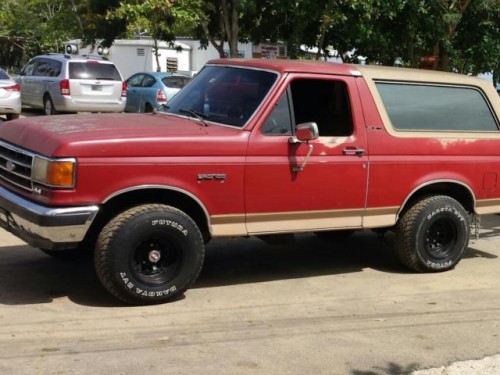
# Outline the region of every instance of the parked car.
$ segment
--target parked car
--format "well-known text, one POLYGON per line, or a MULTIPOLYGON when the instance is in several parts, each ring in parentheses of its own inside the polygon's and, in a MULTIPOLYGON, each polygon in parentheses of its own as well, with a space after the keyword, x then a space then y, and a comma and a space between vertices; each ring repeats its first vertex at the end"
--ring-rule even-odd
POLYGON ((47 116, 60 112, 121 112, 125 109, 126 93, 126 84, 123 80, 119 71, 113 63, 98 57, 87 57, 79 56, 75 57, 64 54, 49 54, 38 56, 30 60, 15 79, 21 87, 21 98, 22 104, 33 108, 42 108, 47 116))
POLYGON ((174 73, 162 72, 141 72, 133 75, 126 81, 127 85, 127 100, 125 112, 151 112, 155 109, 171 100, 176 93, 189 82, 191 78, 186 75, 174 73))
POLYGON ((0 69, 0 114, 6 115, 7 120, 10 120, 18 118, 21 111, 21 105, 20 88, 18 84, 13 80, 9 76, 4 70, 0 69))

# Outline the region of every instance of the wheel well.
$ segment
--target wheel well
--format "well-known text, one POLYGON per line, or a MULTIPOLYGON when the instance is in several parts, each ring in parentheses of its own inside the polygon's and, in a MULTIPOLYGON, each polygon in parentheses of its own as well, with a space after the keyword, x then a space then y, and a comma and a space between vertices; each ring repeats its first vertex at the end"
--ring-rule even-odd
POLYGON ((415 202, 425 196, 436 195, 444 195, 455 199, 462 205, 467 212, 474 212, 474 198, 470 190, 463 185, 451 182, 439 182, 424 186, 413 192, 411 196, 406 201, 404 205, 400 211, 399 216, 411 207, 412 207, 415 202))
POLYGON ((153 107, 151 103, 147 102, 145 104, 144 111, 145 113, 149 113, 153 111, 153 107))
POLYGON ((142 189, 124 193, 114 197, 101 206, 100 210, 84 240, 85 243, 93 246, 98 235, 101 230, 106 223, 118 214, 132 207, 144 204, 153 203, 157 203, 169 205, 182 211, 192 218, 199 228, 206 242, 210 239, 210 234, 208 226, 208 220, 203 209, 197 201, 185 194, 176 191, 164 189, 142 189))

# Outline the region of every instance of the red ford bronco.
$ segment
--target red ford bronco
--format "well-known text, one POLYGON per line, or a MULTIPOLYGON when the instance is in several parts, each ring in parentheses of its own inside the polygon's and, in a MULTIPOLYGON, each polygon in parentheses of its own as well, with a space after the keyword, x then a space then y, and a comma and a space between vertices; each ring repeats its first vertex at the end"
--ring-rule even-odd
POLYGON ((210 61, 199 74, 162 109, 150 114, 85 114, 29 118, 5 123, 0 126, 0 224, 27 243, 57 257, 69 257, 92 251, 98 276, 109 293, 130 304, 162 303, 176 297, 194 283, 203 265, 205 243, 213 237, 252 236, 277 236, 309 231, 318 233, 383 228, 395 231, 395 251, 404 265, 418 272, 451 270, 462 258, 471 234, 477 234, 481 214, 500 213, 500 100, 494 88, 486 81, 457 74, 369 66, 274 60, 223 60, 210 61))

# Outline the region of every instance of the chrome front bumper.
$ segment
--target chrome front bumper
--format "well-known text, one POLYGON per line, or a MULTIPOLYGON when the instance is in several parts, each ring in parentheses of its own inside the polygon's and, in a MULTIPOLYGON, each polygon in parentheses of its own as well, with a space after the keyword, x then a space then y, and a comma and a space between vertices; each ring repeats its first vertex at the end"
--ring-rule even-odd
POLYGON ((33 203, 12 193, 4 188, 0 186, 0 227, 12 233, 33 247, 55 250, 59 250, 76 248, 85 236, 98 211, 98 206, 90 206, 55 208, 47 207, 33 203))

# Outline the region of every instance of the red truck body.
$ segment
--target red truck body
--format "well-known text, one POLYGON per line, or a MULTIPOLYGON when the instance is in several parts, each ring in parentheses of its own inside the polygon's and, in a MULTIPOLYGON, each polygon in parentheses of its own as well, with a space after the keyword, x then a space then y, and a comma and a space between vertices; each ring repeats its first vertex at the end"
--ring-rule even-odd
MULTIPOLYGON (((400 256, 405 264, 416 270, 441 270, 453 267, 460 259, 469 237, 469 227, 478 215, 500 212, 500 190, 498 184, 500 165, 499 99, 494 89, 477 79, 454 74, 339 64, 269 60, 217 60, 207 64, 206 72, 183 89, 167 111, 148 114, 86 114, 31 118, 4 123, 0 128, 0 204, 3 226, 32 245, 50 252, 96 247, 105 255, 114 251, 103 249, 102 231, 113 219, 138 206, 160 204, 179 210, 194 222, 205 242, 213 237, 286 234, 309 231, 316 232, 373 228, 397 228, 406 212, 413 210, 412 219, 433 216, 436 210, 455 211, 455 204, 426 208, 435 197, 452 198, 466 214, 456 216, 468 222, 462 229, 450 229, 453 237, 467 237, 455 260, 443 253, 443 262, 426 261, 417 251, 409 251, 410 243, 422 241, 417 234, 401 237, 400 256), (479 129, 468 128, 470 122, 436 125, 425 116, 433 110, 432 99, 423 106, 390 90, 426 92, 443 97, 444 105, 435 104, 438 121, 447 111, 450 115, 469 99, 453 99, 465 93, 483 106, 479 129), (26 185, 11 177, 19 170, 17 157, 25 154, 35 159, 68 160, 74 164, 72 186, 56 186, 34 179, 32 168, 26 185), (201 98, 202 87, 206 107, 209 100, 213 112, 182 108, 189 105, 195 96, 201 98), (242 112, 224 124, 232 112, 228 108, 236 104, 241 108, 251 104, 248 116, 242 112), (295 128, 300 123, 313 135, 299 140, 295 128), (338 133, 323 130, 326 124, 343 124, 338 133), (219 78, 220 71, 250 74, 219 78), (61 230, 65 235, 55 236, 51 229, 61 230), (217 79, 222 83, 210 87, 217 79), (289 121, 291 127, 281 126, 289 121)), ((148 303, 166 300, 176 293, 146 295, 136 292, 120 291, 124 271, 115 270, 101 278, 110 290, 118 298, 131 303, 148 303)), ((183 292, 196 278, 197 272, 184 286, 175 285, 177 292, 183 292)), ((150 261, 158 254, 150 251, 147 255, 150 261)))

